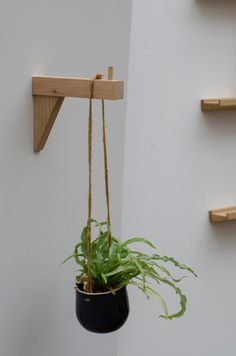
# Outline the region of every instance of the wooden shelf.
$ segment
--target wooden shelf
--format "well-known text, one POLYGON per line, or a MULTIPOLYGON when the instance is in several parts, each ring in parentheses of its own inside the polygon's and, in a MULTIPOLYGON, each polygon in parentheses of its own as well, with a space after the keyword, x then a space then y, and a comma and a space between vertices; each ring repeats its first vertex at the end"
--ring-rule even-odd
MULTIPOLYGON (((91 84, 91 79, 81 78, 59 77, 49 77, 46 76, 42 77, 32 77, 32 94, 34 95, 60 97, 90 98, 91 84)), ((93 96, 94 99, 118 100, 123 98, 123 87, 124 82, 119 80, 114 80, 96 79, 95 81, 94 79, 93 96)))
POLYGON ((95 78, 47 77, 49 76, 37 77, 32 77, 32 92, 34 99, 34 151, 38 152, 43 149, 45 145, 52 128, 65 97, 86 98, 91 98, 91 87, 92 89, 92 99, 117 100, 123 99, 124 93, 124 81, 120 80, 113 80, 113 68, 111 65, 108 69, 108 79, 103 79, 103 74, 97 74, 95 78), (91 84, 93 79, 93 87, 91 84))
POLYGON ((232 206, 234 207, 221 208, 221 209, 210 210, 209 213, 209 218, 211 222, 223 222, 236 220, 236 206, 232 206))
POLYGON ((202 111, 209 111, 228 110, 232 110, 236 109, 236 98, 222 98, 218 99, 205 99, 201 100, 201 107, 202 111))

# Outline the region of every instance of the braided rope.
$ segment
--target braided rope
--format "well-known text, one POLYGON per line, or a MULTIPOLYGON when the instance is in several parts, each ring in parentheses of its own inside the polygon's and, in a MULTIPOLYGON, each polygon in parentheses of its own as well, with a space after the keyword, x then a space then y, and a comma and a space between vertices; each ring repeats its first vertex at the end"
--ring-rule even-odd
MULTIPOLYGON (((92 293, 92 285, 91 262, 91 242, 92 238, 91 233, 91 228, 92 206, 92 130, 93 126, 92 113, 92 101, 93 95, 94 79, 92 79, 90 86, 91 87, 90 94, 89 105, 88 128, 88 219, 87 224, 88 232, 87 230, 88 248, 88 277, 86 289, 87 293, 92 293)), ((106 141, 106 129, 105 108, 104 99, 102 99, 102 122, 103 142, 104 164, 105 189, 106 195, 107 219, 109 232, 108 239, 110 247, 111 244, 111 233, 110 229, 111 225, 110 212, 110 202, 108 170, 107 146, 106 141)))
POLYGON ((92 293, 92 286, 91 265, 91 226, 92 204, 92 107, 93 87, 94 81, 92 78, 91 82, 91 86, 89 103, 89 107, 88 128, 88 177, 88 220, 87 224, 88 228, 87 236, 88 240, 88 275, 87 288, 87 292, 92 293))
MULTIPOLYGON (((106 197, 107 215, 107 221, 110 229, 111 224, 110 213, 110 209, 109 186, 108 167, 107 151, 106 138, 106 127, 105 112, 105 108, 104 99, 102 99, 102 121, 103 141, 104 161, 104 166, 105 186, 106 197)), ((108 236, 109 246, 111 245, 111 231, 108 236)))

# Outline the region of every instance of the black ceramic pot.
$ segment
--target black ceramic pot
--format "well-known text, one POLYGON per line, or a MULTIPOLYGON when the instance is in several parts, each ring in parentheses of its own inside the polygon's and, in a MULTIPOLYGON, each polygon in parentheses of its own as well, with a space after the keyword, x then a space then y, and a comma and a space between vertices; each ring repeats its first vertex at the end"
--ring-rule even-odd
POLYGON ((112 292, 96 293, 87 293, 83 291, 81 285, 77 285, 76 290, 76 315, 78 320, 83 327, 89 331, 97 333, 108 333, 119 329, 125 322, 128 316, 129 312, 129 307, 128 296, 127 292, 126 287, 123 287, 112 292))

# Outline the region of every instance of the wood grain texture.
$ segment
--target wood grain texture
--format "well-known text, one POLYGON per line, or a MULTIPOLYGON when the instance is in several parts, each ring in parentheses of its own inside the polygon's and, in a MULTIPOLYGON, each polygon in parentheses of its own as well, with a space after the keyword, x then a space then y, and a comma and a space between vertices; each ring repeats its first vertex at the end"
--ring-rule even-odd
POLYGON ((236 206, 232 206, 234 207, 229 207, 225 208, 210 210, 209 213, 209 218, 211 222, 220 222, 231 221, 236 220, 236 206))
POLYGON ((222 99, 205 99, 201 100, 201 107, 202 111, 207 111, 226 110, 231 110, 236 109, 236 98, 226 98, 222 99))
POLYGON ((44 148, 46 142, 59 111, 65 97, 45 96, 34 96, 34 152, 38 152, 44 148))
MULTIPOLYGON (((90 98, 91 84, 91 79, 76 78, 62 77, 32 77, 32 91, 33 95, 40 95, 60 97, 71 97, 86 98, 90 98)), ((94 99, 116 100, 123 99, 124 95, 124 82, 119 80, 112 80, 98 79, 94 81, 93 96, 94 99)))
MULTIPOLYGON (((58 113, 65 97, 87 98, 91 98, 92 79, 85 78, 55 77, 38 77, 32 77, 32 93, 34 97, 34 151, 37 152, 43 149, 47 140, 58 113)), ((94 77, 93 88, 93 99, 116 100, 122 99, 124 95, 124 82, 119 80, 113 80, 113 68, 112 66, 108 68, 109 76, 109 80, 102 79, 103 75, 99 74, 94 77)))

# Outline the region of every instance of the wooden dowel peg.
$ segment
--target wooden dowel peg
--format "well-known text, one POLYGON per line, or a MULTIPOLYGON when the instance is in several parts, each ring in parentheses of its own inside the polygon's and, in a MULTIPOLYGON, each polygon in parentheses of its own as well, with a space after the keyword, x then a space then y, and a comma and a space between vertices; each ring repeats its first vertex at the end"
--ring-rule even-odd
POLYGON ((114 67, 113 66, 109 66, 108 69, 108 80, 113 80, 114 71, 114 67))

